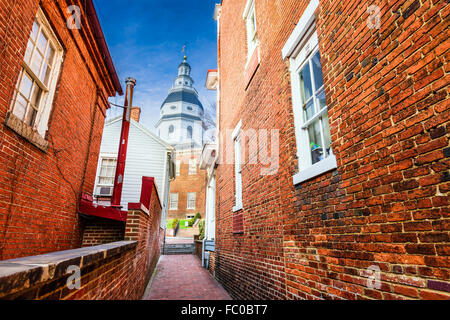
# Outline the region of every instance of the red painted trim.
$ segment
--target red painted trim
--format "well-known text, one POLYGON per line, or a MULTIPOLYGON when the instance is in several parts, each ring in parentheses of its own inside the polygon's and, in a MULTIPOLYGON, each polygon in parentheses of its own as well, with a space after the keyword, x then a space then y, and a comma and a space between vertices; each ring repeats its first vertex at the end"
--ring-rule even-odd
POLYGON ((79 213, 87 215, 93 216, 125 222, 127 219, 127 211, 123 211, 117 208, 107 206, 97 205, 93 204, 93 202, 88 200, 89 197, 85 195, 82 195, 79 205, 79 213))
POLYGON ((157 188, 155 180, 153 177, 147 177, 143 176, 142 179, 142 184, 141 191, 140 202, 136 203, 128 203, 128 209, 131 210, 139 210, 143 207, 149 211, 150 209, 151 198, 153 194, 153 189, 157 199, 160 207, 162 208, 161 202, 157 191, 157 188))
POLYGON ((142 207, 141 203, 128 203, 128 210, 140 210, 142 207))

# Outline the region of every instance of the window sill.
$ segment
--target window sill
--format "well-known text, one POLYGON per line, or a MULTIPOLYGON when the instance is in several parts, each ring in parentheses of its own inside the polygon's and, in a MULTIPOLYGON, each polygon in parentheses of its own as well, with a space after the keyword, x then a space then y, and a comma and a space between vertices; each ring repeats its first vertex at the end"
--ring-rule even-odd
POLYGON ((251 58, 247 61, 247 63, 244 69, 244 76, 245 88, 247 88, 253 78, 254 75, 260 64, 260 49, 259 45, 257 45, 249 57, 251 58))
POLYGON ((294 185, 298 184, 320 175, 324 173, 337 168, 336 158, 335 155, 333 155, 319 162, 306 169, 301 171, 293 176, 293 181, 294 185))
POLYGON ((30 126, 26 124, 12 113, 8 111, 7 117, 6 115, 5 125, 22 137, 44 152, 47 152, 48 148, 48 141, 43 138, 39 133, 30 126))
POLYGON ((241 210, 243 210, 243 205, 241 204, 237 204, 239 205, 233 206, 232 210, 233 212, 237 212, 241 210))

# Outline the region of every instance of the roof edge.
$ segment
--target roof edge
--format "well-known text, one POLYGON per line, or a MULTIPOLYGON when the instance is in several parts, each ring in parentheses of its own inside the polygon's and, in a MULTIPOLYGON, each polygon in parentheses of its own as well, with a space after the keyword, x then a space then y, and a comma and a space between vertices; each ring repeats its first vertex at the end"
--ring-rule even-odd
POLYGON ((119 79, 105 38, 98 17, 95 7, 92 0, 88 0, 86 4, 86 8, 88 16, 90 16, 93 24, 93 29, 94 35, 100 50, 101 50, 102 55, 105 60, 106 64, 109 74, 112 79, 113 84, 116 91, 119 95, 123 95, 123 90, 119 79))
MULTIPOLYGON (((145 133, 152 138, 153 138, 159 143, 171 151, 175 151, 174 147, 169 144, 163 140, 144 126, 140 123, 134 120, 135 119, 130 119, 130 123, 134 125, 139 129, 145 133)), ((106 122, 105 121, 105 126, 110 125, 121 120, 123 116, 118 116, 116 117, 111 119, 106 122)))

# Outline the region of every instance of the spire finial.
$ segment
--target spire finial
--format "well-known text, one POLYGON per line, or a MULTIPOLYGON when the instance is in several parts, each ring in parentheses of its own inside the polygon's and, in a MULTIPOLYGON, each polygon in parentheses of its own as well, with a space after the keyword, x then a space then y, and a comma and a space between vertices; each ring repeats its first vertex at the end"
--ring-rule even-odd
POLYGON ((187 42, 185 42, 182 48, 182 51, 180 52, 184 53, 184 61, 188 60, 187 59, 187 42))

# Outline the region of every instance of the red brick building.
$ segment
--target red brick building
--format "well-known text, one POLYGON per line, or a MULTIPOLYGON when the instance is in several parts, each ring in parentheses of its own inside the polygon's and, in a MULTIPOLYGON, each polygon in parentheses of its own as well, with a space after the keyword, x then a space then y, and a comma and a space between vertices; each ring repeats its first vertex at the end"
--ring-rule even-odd
POLYGON ((0 157, 0 260, 80 247, 83 227, 77 211, 77 203, 82 192, 91 193, 94 185, 95 173, 106 108, 110 107, 107 98, 122 92, 92 1, 39 1, 20 0, 0 2, 0 157))
POLYGON ((200 213, 203 218, 205 217, 206 176, 206 171, 199 168, 201 149, 187 149, 185 150, 176 151, 176 175, 175 179, 171 181, 170 190, 168 212, 168 219, 186 219, 190 217, 194 217, 196 213, 200 213))
POLYGON ((219 89, 218 122, 221 138, 219 148, 221 163, 217 166, 216 249, 214 265, 215 275, 234 298, 273 299, 450 299, 449 216, 449 73, 450 69, 449 4, 442 0, 357 1, 299 0, 272 1, 252 0, 223 0, 214 13, 218 23, 218 59, 219 89))

